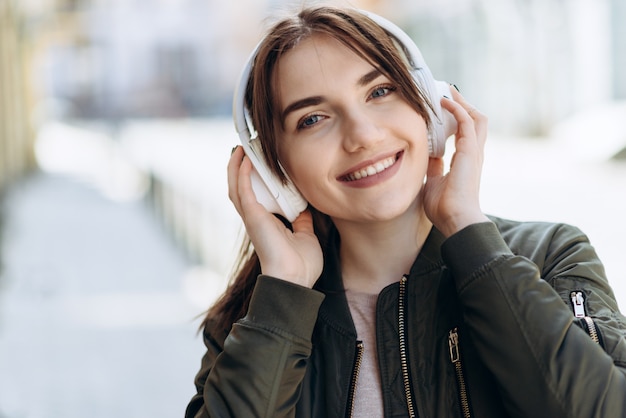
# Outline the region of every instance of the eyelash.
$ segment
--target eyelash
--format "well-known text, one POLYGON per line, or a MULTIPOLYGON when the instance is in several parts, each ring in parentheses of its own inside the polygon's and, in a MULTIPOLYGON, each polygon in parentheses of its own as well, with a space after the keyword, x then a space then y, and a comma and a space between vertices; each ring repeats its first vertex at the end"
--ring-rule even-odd
POLYGON ((312 114, 306 115, 298 122, 297 129, 300 130, 312 128, 317 122, 307 126, 305 123, 308 119, 316 117, 321 118, 323 118, 323 115, 322 115, 314 113, 312 114))
POLYGON ((370 99, 375 98, 384 97, 396 91, 397 87, 393 85, 389 84, 382 84, 376 86, 372 89, 370 94, 369 97, 370 99), (386 94, 381 95, 383 96, 372 97, 372 95, 377 91, 382 89, 386 89, 387 90, 386 94))
MULTIPOLYGON (((376 99, 381 97, 385 97, 397 90, 396 86, 389 84, 382 84, 374 87, 370 92, 368 96, 368 100, 372 99, 376 99), (373 97, 373 94, 377 91, 383 89, 387 91, 380 96, 373 97)), ((305 123, 308 119, 316 117, 319 118, 324 118, 324 116, 319 114, 314 113, 305 116, 300 120, 297 126, 297 130, 309 129, 317 124, 317 121, 311 125, 305 125, 305 123)))

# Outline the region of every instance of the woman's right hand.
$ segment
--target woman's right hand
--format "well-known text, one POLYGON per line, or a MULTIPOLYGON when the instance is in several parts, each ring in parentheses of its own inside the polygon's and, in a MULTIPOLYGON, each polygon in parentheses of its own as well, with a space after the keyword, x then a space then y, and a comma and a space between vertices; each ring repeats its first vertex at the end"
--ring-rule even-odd
POLYGON ((262 274, 270 276, 311 288, 321 274, 323 266, 323 257, 321 248, 313 227, 312 216, 309 210, 304 211, 292 222, 293 232, 286 228, 283 223, 258 202, 254 193, 251 182, 252 163, 245 154, 242 147, 238 146, 234 151, 228 164, 228 179, 229 197, 243 221, 244 225, 260 261, 262 274))

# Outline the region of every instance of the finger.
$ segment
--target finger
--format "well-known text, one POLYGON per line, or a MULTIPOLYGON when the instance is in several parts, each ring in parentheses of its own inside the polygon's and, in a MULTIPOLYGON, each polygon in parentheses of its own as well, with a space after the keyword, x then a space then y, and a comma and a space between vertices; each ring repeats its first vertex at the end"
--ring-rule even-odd
POLYGON ((487 136, 488 120, 487 116, 471 104, 459 93, 457 89, 450 89, 453 97, 456 102, 460 104, 467 112, 474 122, 477 137, 483 144, 487 136))
POLYGON ((441 103, 443 108, 451 113, 456 120, 458 125, 457 132, 457 137, 464 137, 473 138, 476 136, 476 132, 474 122, 467 109, 464 108, 462 104, 447 98, 442 98, 441 103))
POLYGON ((292 223, 294 233, 299 232, 303 233, 314 234, 313 220, 310 210, 306 209, 298 215, 296 219, 292 223))
POLYGON ((252 174, 253 166, 251 161, 245 154, 240 164, 238 173, 237 192, 241 207, 244 211, 252 205, 258 204, 257 200, 252 187, 251 172, 252 174))
POLYGON ((471 107, 468 112, 468 113, 474 122, 474 126, 477 138, 480 144, 484 145, 487 137, 488 127, 488 117, 476 108, 475 107, 471 107))
POLYGON ((239 170, 243 158, 244 152, 242 146, 238 146, 234 148, 227 166, 228 192, 229 199, 232 201, 237 209, 239 205, 238 186, 239 170))
POLYGON ((458 90, 454 89, 450 89, 452 94, 452 97, 455 102, 459 104, 469 113, 473 110, 475 109, 465 98, 458 90))

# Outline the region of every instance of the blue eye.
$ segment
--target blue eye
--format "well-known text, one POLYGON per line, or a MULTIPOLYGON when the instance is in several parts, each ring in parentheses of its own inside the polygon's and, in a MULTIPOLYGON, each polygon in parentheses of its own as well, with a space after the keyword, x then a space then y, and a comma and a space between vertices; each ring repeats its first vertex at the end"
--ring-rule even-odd
POLYGON ((381 87, 374 90, 374 92, 372 94, 373 97, 380 97, 385 95, 386 93, 386 88, 381 87))
POLYGON ((396 88, 392 86, 381 86, 377 87, 372 91, 371 96, 373 98, 378 98, 383 97, 389 94, 394 91, 395 91, 396 88))
POLYGON ((303 128, 308 128, 313 126, 322 120, 324 118, 320 115, 317 115, 313 114, 315 115, 311 115, 304 117, 298 126, 298 128, 302 129, 303 128))
POLYGON ((320 116, 318 115, 313 115, 304 119, 303 124, 303 125, 308 126, 312 125, 316 123, 320 120, 320 116))

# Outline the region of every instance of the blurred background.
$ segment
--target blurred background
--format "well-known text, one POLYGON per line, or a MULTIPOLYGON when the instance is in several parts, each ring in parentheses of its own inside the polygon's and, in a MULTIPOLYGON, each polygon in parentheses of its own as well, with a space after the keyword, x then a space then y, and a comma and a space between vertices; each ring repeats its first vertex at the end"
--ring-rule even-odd
MULTIPOLYGON (((274 15, 317 1, 239 0, 0 0, 0 418, 101 417, 182 417, 204 349, 196 333, 200 316, 223 288, 240 239, 240 223, 226 196, 226 163, 231 149, 238 141, 232 125, 231 99, 241 66, 274 15)), ((415 39, 436 78, 456 83, 465 96, 490 117, 490 138, 487 145, 482 199, 485 212, 522 220, 560 221, 575 224, 587 233, 602 259, 622 309, 626 309, 626 265, 623 260, 626 204, 626 30, 626 3, 621 0, 355 0, 330 3, 369 9, 397 23, 415 39)))

